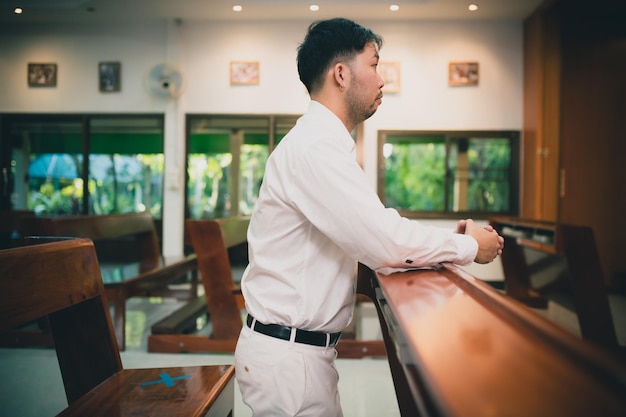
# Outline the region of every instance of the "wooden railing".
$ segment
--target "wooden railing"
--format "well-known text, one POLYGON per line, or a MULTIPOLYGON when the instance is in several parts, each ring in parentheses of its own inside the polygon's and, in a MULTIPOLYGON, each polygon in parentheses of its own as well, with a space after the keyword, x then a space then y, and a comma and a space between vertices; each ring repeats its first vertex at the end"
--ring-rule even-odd
POLYGON ((361 265, 359 276, 359 290, 375 298, 401 414, 406 417, 429 416, 587 416, 591 415, 626 416, 626 366, 623 360, 612 352, 580 339, 543 318, 517 301, 496 291, 490 286, 452 265, 444 265, 437 269, 419 270, 380 275, 361 265))

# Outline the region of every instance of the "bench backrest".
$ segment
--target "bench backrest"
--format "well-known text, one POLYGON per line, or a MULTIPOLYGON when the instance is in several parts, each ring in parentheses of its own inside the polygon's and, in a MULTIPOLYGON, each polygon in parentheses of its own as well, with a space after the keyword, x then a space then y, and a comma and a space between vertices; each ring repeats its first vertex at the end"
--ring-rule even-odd
POLYGON ((103 286, 93 242, 87 239, 70 239, 54 242, 8 249, 0 251, 0 295, 0 332, 8 331, 22 325, 47 316, 53 337, 67 398, 70 404, 110 376, 121 370, 122 366, 103 286))
POLYGON ((161 255, 157 233, 152 216, 147 211, 139 213, 130 213, 103 215, 90 215, 47 217, 36 217, 23 219, 20 224, 20 233, 21 237, 32 236, 57 236, 78 237, 91 239, 95 244, 100 262, 139 262, 141 272, 157 267, 161 261, 161 255))
POLYGON ((242 324, 240 309, 233 291, 234 282, 227 249, 245 242, 249 222, 248 218, 235 218, 231 219, 209 220, 186 220, 187 233, 197 257, 198 267, 204 287, 208 310, 211 316, 212 327, 212 337, 218 339, 236 339, 240 331, 242 324))

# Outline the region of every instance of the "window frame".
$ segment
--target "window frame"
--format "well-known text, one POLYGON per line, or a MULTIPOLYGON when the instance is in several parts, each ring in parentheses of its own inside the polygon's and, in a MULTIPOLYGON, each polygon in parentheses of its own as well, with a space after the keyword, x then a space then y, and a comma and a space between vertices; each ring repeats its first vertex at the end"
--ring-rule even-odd
MULTIPOLYGON (((12 131, 13 125, 23 125, 43 123, 43 124, 66 123, 74 124, 80 129, 81 141, 81 154, 83 158, 82 169, 78 176, 82 179, 82 195, 79 210, 74 214, 87 215, 93 215, 89 210, 90 205, 89 180, 89 169, 90 155, 94 154, 92 150, 92 131, 94 127, 91 122, 105 120, 120 120, 153 119, 157 127, 161 130, 161 134, 164 139, 164 127, 165 119, 163 113, 42 113, 0 113, 0 141, 2 145, 0 149, 0 160, 2 167, 9 167, 12 155, 12 148, 22 144, 14 142, 12 131)), ((162 217, 164 208, 162 203, 160 216, 162 217)), ((5 204, 9 207, 14 206, 10 203, 5 204)), ((161 144, 164 150, 165 145, 161 144)))
MULTIPOLYGON (((301 114, 234 114, 212 113, 186 113, 185 118, 186 135, 185 150, 185 189, 187 190, 189 182, 189 157, 191 146, 191 138, 198 123, 206 122, 208 128, 226 130, 231 131, 230 152, 233 158, 232 172, 234 176, 230 187, 231 199, 230 204, 231 210, 226 217, 235 217, 240 215, 238 201, 240 193, 239 186, 239 175, 240 147, 236 146, 233 136, 244 135, 247 129, 255 130, 262 129, 267 129, 268 141, 268 156, 279 143, 278 135, 289 131, 301 116, 301 114), (261 121, 264 126, 260 126, 261 121)), ((192 218, 188 192, 185 190, 184 205, 185 218, 192 218)))
MULTIPOLYGON (((379 130, 377 144, 377 173, 376 178, 377 192, 381 200, 385 205, 385 160, 383 148, 389 136, 398 137, 443 137, 445 142, 446 156, 445 161, 447 173, 449 169, 448 160, 452 140, 464 138, 471 139, 479 138, 484 139, 509 139, 511 146, 511 162, 509 168, 509 211, 503 212, 468 211, 453 211, 446 208, 442 211, 398 210, 401 215, 408 218, 445 219, 471 218, 485 220, 494 215, 517 216, 519 212, 520 198, 520 138, 521 132, 516 130, 379 130)), ((444 183, 446 188, 444 192, 447 196, 450 184, 450 177, 446 173, 444 183)))

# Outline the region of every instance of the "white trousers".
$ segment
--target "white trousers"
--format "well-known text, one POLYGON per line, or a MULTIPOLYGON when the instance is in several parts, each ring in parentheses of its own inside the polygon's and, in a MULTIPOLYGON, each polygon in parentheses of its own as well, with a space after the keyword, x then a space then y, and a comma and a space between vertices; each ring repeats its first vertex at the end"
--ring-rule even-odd
POLYGON ((285 341, 255 332, 244 324, 239 337, 235 352, 236 379, 241 391, 244 403, 250 407, 254 417, 342 417, 338 388, 338 375, 334 363, 337 353, 334 347, 320 347, 297 343, 293 341, 285 341))

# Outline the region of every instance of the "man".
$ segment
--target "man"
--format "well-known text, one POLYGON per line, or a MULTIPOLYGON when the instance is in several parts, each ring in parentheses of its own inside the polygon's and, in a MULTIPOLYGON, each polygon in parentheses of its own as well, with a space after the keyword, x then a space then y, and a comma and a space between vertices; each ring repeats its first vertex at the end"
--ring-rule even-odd
POLYGON ((235 353, 236 375, 244 401, 252 410, 254 416, 290 416, 333 417, 342 416, 337 386, 338 376, 334 366, 336 355, 334 347, 342 330, 349 324, 353 312, 357 261, 373 269, 427 266, 443 262, 454 262, 460 264, 491 262, 501 251, 503 240, 493 229, 477 227, 470 219, 459 222, 456 232, 428 227, 402 217, 395 210, 384 207, 356 161, 355 144, 349 131, 374 114, 381 102, 383 82, 377 71, 382 38, 367 29, 347 19, 332 19, 312 24, 297 54, 299 76, 311 96, 309 108, 269 157, 257 204, 248 231, 250 262, 242 280, 242 288, 249 314, 240 335, 235 353))

